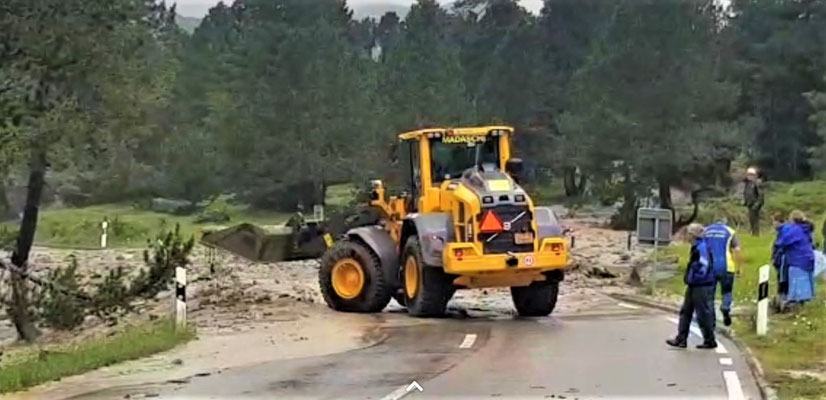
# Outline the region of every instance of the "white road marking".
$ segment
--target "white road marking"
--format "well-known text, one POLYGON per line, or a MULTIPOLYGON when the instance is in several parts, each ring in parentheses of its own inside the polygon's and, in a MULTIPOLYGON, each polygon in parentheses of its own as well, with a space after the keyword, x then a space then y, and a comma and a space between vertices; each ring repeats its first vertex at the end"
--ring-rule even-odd
POLYGON ((621 303, 617 303, 617 306, 636 310, 641 308, 638 306, 626 303, 620 302, 621 303))
POLYGON ((722 343, 718 341, 718 345, 716 349, 715 350, 717 354, 728 354, 728 350, 726 348, 722 343))
POLYGON ((466 349, 471 348, 475 342, 477 338, 477 334, 466 334, 464 339, 460 345, 459 344, 459 348, 466 349))
POLYGON ((411 393, 407 391, 407 389, 408 385, 403 385, 398 388, 389 394, 381 398, 380 400, 398 400, 404 397, 408 394, 411 393))
POLYGON ((736 371, 723 371, 723 377, 725 382, 729 400, 745 400, 745 398, 741 385, 739 378, 736 371))
POLYGON ((723 358, 719 358, 719 361, 720 365, 726 366, 730 366, 733 365, 733 360, 730 358, 725 357, 723 358))

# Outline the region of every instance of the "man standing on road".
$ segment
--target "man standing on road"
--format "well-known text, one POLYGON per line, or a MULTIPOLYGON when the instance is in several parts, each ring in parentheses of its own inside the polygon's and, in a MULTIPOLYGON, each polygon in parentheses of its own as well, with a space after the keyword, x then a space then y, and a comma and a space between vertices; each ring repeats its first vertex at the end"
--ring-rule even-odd
POLYGON ((713 267, 716 279, 715 291, 716 293, 716 285, 720 285, 722 300, 720 308, 725 326, 730 326, 732 322, 730 314, 733 298, 732 294, 735 276, 739 274, 737 265, 741 263, 740 243, 738 238, 734 229, 726 225, 725 221, 719 221, 706 227, 704 234, 705 241, 712 255, 713 263, 713 267))
POLYGON ((759 228, 761 210, 764 204, 764 196, 756 167, 751 167, 747 170, 744 187, 744 204, 748 210, 749 220, 751 232, 754 236, 759 236, 759 228))
POLYGON ((714 329, 714 321, 715 317, 714 304, 715 284, 716 280, 713 269, 713 255, 710 251, 703 236, 704 226, 694 223, 687 227, 687 238, 692 243, 689 259, 684 278, 687 287, 683 304, 680 311, 680 317, 677 336, 665 342, 672 347, 686 348, 692 318, 695 313, 703 336, 704 342, 696 347, 700 349, 712 349, 717 347, 714 329))

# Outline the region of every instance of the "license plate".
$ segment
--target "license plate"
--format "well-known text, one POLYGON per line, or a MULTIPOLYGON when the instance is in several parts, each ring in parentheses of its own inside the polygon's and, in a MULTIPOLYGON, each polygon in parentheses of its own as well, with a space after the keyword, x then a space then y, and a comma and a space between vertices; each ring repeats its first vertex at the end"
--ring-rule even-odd
POLYGON ((526 232, 522 233, 514 233, 514 241, 516 245, 532 244, 534 239, 533 234, 530 232, 526 232))

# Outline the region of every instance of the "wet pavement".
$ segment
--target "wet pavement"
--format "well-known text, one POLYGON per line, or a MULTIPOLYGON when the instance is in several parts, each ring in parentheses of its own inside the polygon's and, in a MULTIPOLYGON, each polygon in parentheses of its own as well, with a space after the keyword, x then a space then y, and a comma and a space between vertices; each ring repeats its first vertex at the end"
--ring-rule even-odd
POLYGON ((381 313, 376 321, 386 338, 371 347, 324 356, 282 360, 223 370, 218 373, 179 380, 111 388, 73 398, 80 399, 127 399, 149 398, 172 399, 379 399, 488 399, 492 398, 619 399, 639 398, 654 399, 759 399, 759 392, 745 361, 731 342, 720 340, 724 347, 715 351, 693 349, 701 340, 692 334, 688 350, 670 350, 663 342, 676 331, 674 316, 616 301, 597 294, 587 310, 565 311, 548 318, 522 319, 505 314, 462 312, 443 319, 414 319, 401 312, 381 313), (424 390, 405 390, 415 380, 424 390))

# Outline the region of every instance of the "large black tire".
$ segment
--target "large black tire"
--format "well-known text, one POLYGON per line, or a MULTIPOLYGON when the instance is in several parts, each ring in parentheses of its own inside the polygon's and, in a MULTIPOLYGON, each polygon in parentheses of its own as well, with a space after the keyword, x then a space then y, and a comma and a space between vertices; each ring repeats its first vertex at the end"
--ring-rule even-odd
POLYGON ((322 256, 319 272, 319 285, 326 303, 334 310, 346 312, 371 313, 382 311, 390 301, 391 293, 379 259, 372 250, 359 241, 345 239, 338 242, 322 256), (352 298, 345 298, 339 295, 334 288, 332 275, 333 269, 338 262, 345 259, 351 259, 357 261, 364 273, 364 282, 358 295, 352 298))
POLYGON ((402 259, 401 284, 404 294, 404 301, 410 315, 417 317, 439 317, 445 314, 447 303, 456 291, 452 283, 452 277, 444 273, 441 268, 427 265, 423 262, 418 238, 412 237, 406 243, 402 259), (415 292, 412 296, 407 289, 407 267, 416 268, 418 277, 415 292), (407 263, 410 259, 414 263, 407 263))
POLYGON ((529 317, 540 317, 550 315, 553 311, 557 302, 559 290, 559 281, 542 281, 540 282, 534 282, 530 285, 525 287, 511 287, 511 293, 513 302, 520 316, 529 317))

